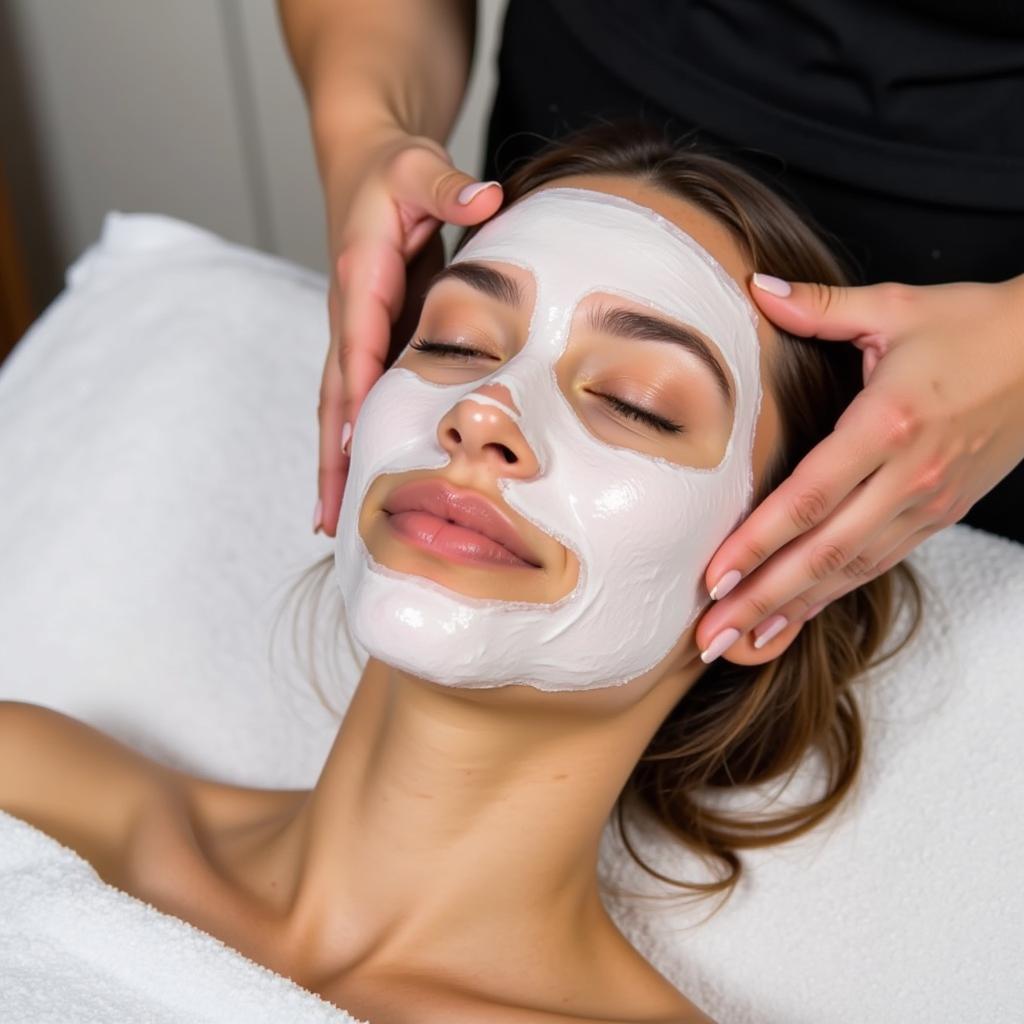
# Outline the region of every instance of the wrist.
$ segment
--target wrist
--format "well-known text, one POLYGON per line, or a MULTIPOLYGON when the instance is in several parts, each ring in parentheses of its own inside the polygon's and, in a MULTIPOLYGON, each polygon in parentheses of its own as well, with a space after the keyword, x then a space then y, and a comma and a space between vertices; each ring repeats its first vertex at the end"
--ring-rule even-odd
POLYGON ((411 134, 397 113, 381 98, 375 97, 349 103, 312 104, 310 117, 312 136, 322 184, 336 184, 345 178, 352 168, 363 163, 370 149, 387 139, 411 134))

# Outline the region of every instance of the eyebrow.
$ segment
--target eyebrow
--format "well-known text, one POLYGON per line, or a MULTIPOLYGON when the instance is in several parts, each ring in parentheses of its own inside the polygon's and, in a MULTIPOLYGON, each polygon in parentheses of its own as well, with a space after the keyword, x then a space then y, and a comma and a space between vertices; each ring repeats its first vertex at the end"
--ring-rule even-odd
POLYGON ((466 261, 447 265, 431 279, 425 291, 424 295, 440 282, 447 279, 459 280, 509 306, 518 307, 524 303, 524 294, 518 282, 513 278, 497 269, 483 264, 466 261))
MULTIPOLYGON (((728 375, 704 338, 694 330, 654 315, 640 313, 624 308, 601 305, 590 308, 587 323, 592 330, 627 339, 664 341, 678 344, 702 361, 712 373, 727 404, 732 407, 734 400, 733 388, 728 375)), ((433 277, 425 290, 424 295, 446 278, 458 280, 510 307, 517 308, 524 303, 524 293, 515 279, 491 266, 470 261, 447 265, 433 277)))

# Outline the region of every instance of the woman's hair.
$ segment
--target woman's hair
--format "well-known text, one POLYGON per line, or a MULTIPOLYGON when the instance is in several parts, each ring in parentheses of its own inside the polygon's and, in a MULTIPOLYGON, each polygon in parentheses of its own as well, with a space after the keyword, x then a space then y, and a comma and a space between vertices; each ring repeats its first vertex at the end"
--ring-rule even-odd
MULTIPOLYGON (((851 685, 865 670, 896 654, 918 630, 923 594, 911 569, 903 562, 833 601, 804 625, 786 651, 763 666, 742 666, 719 658, 708 667, 662 722, 628 779, 615 805, 616 821, 629 854, 649 874, 698 896, 732 892, 743 871, 737 850, 781 843, 812 829, 840 804, 857 779, 863 748, 862 717, 851 685), (623 813, 628 802, 647 812, 688 847, 722 869, 713 881, 678 882, 647 865, 628 838, 623 813), (814 799, 756 816, 731 811, 715 797, 728 790, 792 777, 810 752, 817 752, 824 768, 824 788, 814 799), (901 599, 909 601, 910 625, 900 642, 887 652, 881 651, 901 599)), ((694 146, 670 141, 644 122, 621 122, 591 126, 547 147, 503 182, 505 208, 549 181, 580 173, 631 177, 691 203, 728 228, 754 270, 793 280, 843 286, 848 280, 838 260, 810 226, 768 188, 732 164, 694 146)), ((854 346, 822 343, 781 332, 777 357, 765 367, 780 414, 780 441, 753 498, 757 504, 790 474, 806 453, 828 434, 861 386, 861 354, 854 346)), ((319 591, 334 559, 330 555, 306 573, 321 573, 319 591)), ((455 248, 458 253, 479 227, 466 228, 455 248)), ((313 686, 327 704, 313 673, 313 686)))

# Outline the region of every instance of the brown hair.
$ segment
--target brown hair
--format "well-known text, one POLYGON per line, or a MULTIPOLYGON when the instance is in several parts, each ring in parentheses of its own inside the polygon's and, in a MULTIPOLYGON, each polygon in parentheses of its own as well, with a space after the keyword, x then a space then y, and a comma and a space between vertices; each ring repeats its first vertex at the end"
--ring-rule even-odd
MULTIPOLYGON (((743 871, 737 850, 781 843, 812 829, 840 804, 857 779, 863 748, 862 719, 851 684, 868 669, 897 653, 918 630, 922 607, 922 591, 910 567, 901 563, 835 600, 805 625, 783 654, 763 666, 742 666, 720 659, 712 663, 662 722, 625 784, 615 806, 616 822, 630 856, 649 874, 700 896, 732 892, 743 871), (623 811, 628 802, 647 812, 688 847, 723 869, 714 881, 679 882, 644 862, 627 836, 623 811), (826 782, 816 799, 754 818, 714 806, 716 793, 739 786, 752 786, 794 774, 812 750, 820 755, 826 782), (896 647, 882 654, 899 599, 906 596, 911 612, 910 627, 896 647)), ((668 140, 642 121, 594 125, 548 147, 503 182, 505 207, 547 182, 574 174, 622 175, 638 179, 692 203, 727 227, 754 269, 786 279, 841 285, 848 281, 842 266, 814 230, 774 193, 735 165, 697 148, 668 140)), ((782 333, 777 358, 766 366, 780 412, 780 442, 755 494, 755 504, 778 485, 813 446, 826 436, 861 386, 861 355, 854 346, 826 344, 782 333)), ((459 238, 456 253, 479 228, 470 226, 459 238)), ((332 555, 310 570, 329 570, 332 555)), ((327 704, 313 673, 314 688, 327 704)))

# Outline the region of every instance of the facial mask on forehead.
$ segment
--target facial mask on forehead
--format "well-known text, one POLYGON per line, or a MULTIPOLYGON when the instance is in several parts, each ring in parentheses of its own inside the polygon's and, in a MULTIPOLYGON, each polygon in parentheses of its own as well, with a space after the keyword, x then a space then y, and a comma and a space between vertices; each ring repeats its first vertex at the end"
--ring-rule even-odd
POLYGON ((551 188, 521 200, 484 225, 452 262, 488 259, 528 269, 536 281, 536 301, 524 347, 490 374, 462 384, 436 384, 405 368, 392 368, 378 381, 363 404, 353 438, 351 463, 336 544, 336 574, 352 636, 375 658, 437 683, 478 689, 520 683, 546 691, 584 690, 623 684, 654 667, 673 648, 708 598, 701 578, 712 553, 749 510, 752 496, 752 446, 761 396, 756 314, 737 286, 712 257, 674 223, 625 198, 585 189, 551 188), (442 477, 450 456, 437 440, 439 422, 454 405, 464 400, 502 409, 517 425, 538 460, 540 471, 531 479, 498 478, 497 485, 507 505, 574 552, 581 568, 574 590, 553 604, 471 598, 424 577, 398 572, 375 562, 358 533, 359 515, 369 484, 380 474, 435 468, 442 477), (736 395, 733 425, 724 456, 716 468, 690 468, 602 441, 588 431, 556 382, 555 366, 566 347, 574 310, 584 296, 595 291, 621 295, 698 329, 716 343, 732 376, 736 395), (489 382, 506 386, 519 413, 494 397, 473 394, 489 382))

